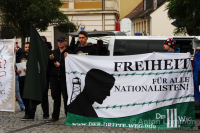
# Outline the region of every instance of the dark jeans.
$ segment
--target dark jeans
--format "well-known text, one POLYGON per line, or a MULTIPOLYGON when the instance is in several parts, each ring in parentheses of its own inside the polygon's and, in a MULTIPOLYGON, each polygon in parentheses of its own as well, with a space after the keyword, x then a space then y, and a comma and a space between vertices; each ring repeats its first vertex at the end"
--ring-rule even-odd
POLYGON ((52 118, 56 119, 57 121, 59 118, 60 113, 61 101, 61 92, 63 97, 64 102, 65 114, 67 114, 67 98, 68 100, 67 91, 66 82, 66 78, 60 78, 58 79, 57 77, 53 77, 53 75, 50 79, 51 93, 52 98, 54 101, 53 107, 53 111, 52 118))
POLYGON ((46 80, 47 78, 47 85, 44 91, 42 98, 42 104, 41 104, 43 112, 43 117, 49 117, 49 108, 48 95, 49 85, 50 79, 50 75, 47 75, 46 80))
POLYGON ((22 98, 22 100, 25 106, 25 115, 29 116, 30 118, 34 118, 35 116, 36 107, 30 110, 30 100, 28 99, 23 98, 24 83, 23 81, 19 81, 19 84, 20 94, 22 98))

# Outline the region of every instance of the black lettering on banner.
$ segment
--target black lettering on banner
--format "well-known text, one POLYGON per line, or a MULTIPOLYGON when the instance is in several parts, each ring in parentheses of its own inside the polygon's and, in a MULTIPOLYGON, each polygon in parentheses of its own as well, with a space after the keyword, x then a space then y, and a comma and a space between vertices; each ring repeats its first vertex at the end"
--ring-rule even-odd
POLYGON ((169 83, 175 83, 173 79, 174 78, 172 78, 169 83))
POLYGON ((144 70, 144 66, 143 68, 142 65, 143 61, 137 61, 136 63, 135 61, 136 71, 141 71, 144 70), (139 70, 139 66, 141 69, 139 70), (142 64, 137 64, 140 63, 142 64))
POLYGON ((122 64, 122 62, 114 62, 115 64, 115 71, 119 71, 117 70, 118 66, 120 69, 122 64), (119 66, 118 65, 118 63, 121 63, 119 66))
POLYGON ((180 69, 178 67, 178 63, 179 59, 174 59, 175 61, 175 69, 180 69))
POLYGON ((185 58, 187 59, 181 59, 181 61, 184 60, 184 67, 181 69, 187 69, 187 61, 189 60, 190 62, 190 58, 185 58))
POLYGON ((115 93, 117 89, 118 92, 119 90, 120 92, 120 86, 115 86, 115 93))
POLYGON ((172 61, 172 59, 168 59, 170 60, 164 60, 165 62, 165 66, 164 70, 168 70, 172 70, 173 69, 173 65, 172 67, 171 65, 172 61), (167 66, 171 66, 171 67, 170 69, 167 68, 167 66), (168 61, 171 61, 171 62, 168 63, 168 61))
POLYGON ((181 84, 165 85, 160 85, 156 84, 158 85, 140 85, 142 86, 138 85, 132 86, 131 85, 127 86, 115 86, 115 88, 113 88, 115 92, 149 92, 164 91, 181 91, 188 90, 188 84, 181 84))
POLYGON ((155 64, 155 62, 156 60, 150 60, 152 61, 152 70, 155 70, 155 66, 158 66, 158 69, 156 70, 162 70, 161 67, 161 61, 163 60, 158 60, 157 59, 158 63, 159 64, 155 64))
POLYGON ((120 62, 114 62, 114 71, 117 72, 118 72, 119 69, 124 69, 123 71, 141 71, 158 70, 170 70, 175 69, 173 70, 182 69, 187 69, 189 65, 188 64, 190 60, 190 58, 187 58, 183 59, 174 59, 158 60, 152 60, 136 61, 134 62, 135 64, 133 65, 133 62, 120 62), (183 63, 183 68, 179 68, 179 65, 182 65, 183 63), (149 61, 150 62, 152 63, 150 67, 149 65, 149 61), (163 64, 164 64, 164 66, 160 65, 163 64), (155 68, 157 67, 158 69, 155 68), (122 67, 123 64, 123 68, 122 67))
POLYGON ((146 60, 145 63, 146 61, 146 71, 150 70, 149 69, 149 65, 148 62, 150 61, 146 60))
POLYGON ((128 71, 127 68, 131 71, 133 71, 133 70, 130 66, 133 64, 130 62, 124 62, 124 71, 128 71))
POLYGON ((189 77, 185 77, 185 82, 189 82, 189 77))

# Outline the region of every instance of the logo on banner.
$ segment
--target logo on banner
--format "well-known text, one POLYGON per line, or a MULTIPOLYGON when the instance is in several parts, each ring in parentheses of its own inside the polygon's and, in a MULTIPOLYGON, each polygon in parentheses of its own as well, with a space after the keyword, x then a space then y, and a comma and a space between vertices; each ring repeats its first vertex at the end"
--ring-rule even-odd
POLYGON ((160 113, 156 113, 156 119, 167 119, 167 128, 176 128, 180 127, 181 124, 188 125, 186 124, 191 124, 195 123, 194 119, 193 121, 191 117, 183 116, 178 116, 177 113, 177 109, 166 109, 166 111, 167 115, 161 115, 160 113))
POLYGON ((167 127, 170 128, 171 126, 171 128, 175 127, 176 129, 177 125, 177 109, 167 109, 167 127))

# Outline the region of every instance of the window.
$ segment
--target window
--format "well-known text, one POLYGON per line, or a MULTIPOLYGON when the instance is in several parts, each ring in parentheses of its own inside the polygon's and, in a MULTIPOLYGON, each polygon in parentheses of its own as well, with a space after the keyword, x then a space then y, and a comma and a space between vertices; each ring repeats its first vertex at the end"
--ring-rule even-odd
POLYGON ((137 32, 140 32, 140 21, 139 24, 139 31, 137 32))
POLYGON ((144 27, 143 21, 142 23, 142 32, 144 32, 143 25, 144 27))
POLYGON ((153 0, 154 10, 157 8, 157 0, 153 0))
POLYGON ((138 32, 138 22, 136 25, 136 32, 138 32))
POLYGON ((146 10, 146 0, 144 0, 144 10, 146 10))
MULTIPOLYGON (((132 55, 148 53, 152 53, 153 51, 157 52, 161 52, 164 53, 163 44, 164 40, 137 40, 129 39, 131 40, 123 39, 116 39, 115 42, 114 47, 114 51, 113 55, 115 56, 122 55, 132 55)), ((180 52, 183 53, 185 53, 190 52, 192 56, 194 51, 192 48, 192 45, 190 45, 192 41, 191 40, 187 40, 181 39, 183 40, 176 40, 176 47, 180 48, 180 52)))
POLYGON ((164 52, 163 47, 163 40, 115 40, 114 48, 114 52, 113 54, 114 56, 121 55, 133 55, 137 54, 152 53, 153 51, 160 52, 164 52))
POLYGON ((151 31, 150 26, 150 19, 147 21, 148 25, 148 30, 150 36, 150 29, 151 31))

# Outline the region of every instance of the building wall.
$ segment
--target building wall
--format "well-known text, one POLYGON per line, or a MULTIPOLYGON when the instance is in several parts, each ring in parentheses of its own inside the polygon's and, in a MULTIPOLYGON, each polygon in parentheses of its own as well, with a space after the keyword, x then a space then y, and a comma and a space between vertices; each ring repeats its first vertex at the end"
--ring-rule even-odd
POLYGON ((119 0, 119 8, 120 20, 123 18, 133 10, 137 5, 143 1, 144 0, 119 0))
POLYGON ((137 31, 138 32, 142 33, 145 32, 148 36, 149 34, 149 29, 150 31, 149 26, 149 19, 145 19, 137 18, 138 19, 134 19, 132 20, 133 26, 133 37, 137 31))
MULTIPOLYGON (((66 11, 78 11, 83 10, 81 11, 86 10, 102 10, 102 0, 60 0, 64 3, 63 6, 60 7, 61 10, 66 11)), ((119 3, 118 1, 120 0, 105 0, 105 10, 117 10, 118 12, 119 8, 119 3)))
MULTIPOLYGON (((94 31, 95 29, 98 31, 103 31, 101 30, 110 31, 115 31, 116 14, 120 13, 118 12, 119 8, 118 9, 119 4, 118 1, 120 0, 105 0, 105 11, 102 11, 102 0, 61 0, 64 4, 60 8, 61 11, 68 16, 69 20, 74 23, 79 27, 78 31, 80 31, 80 28, 83 27, 85 28, 85 31, 94 31)), ((43 32, 39 32, 40 35, 43 35, 47 37, 47 41, 51 42, 52 44, 53 49, 57 46, 56 41, 57 37, 54 32, 55 28, 56 27, 50 26, 49 26, 47 31, 43 32)), ((62 35, 67 37, 68 38, 69 37, 62 33, 58 33, 58 31, 56 31, 56 34, 62 35)), ((70 36, 69 39, 70 40, 71 40, 70 36)))
POLYGON ((151 29, 150 31, 150 35, 155 36, 172 36, 174 35, 173 32, 175 28, 173 25, 170 24, 175 20, 169 20, 167 13, 167 11, 165 11, 165 7, 167 4, 167 2, 161 6, 150 15, 151 16, 150 29, 151 29))

